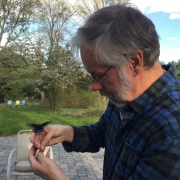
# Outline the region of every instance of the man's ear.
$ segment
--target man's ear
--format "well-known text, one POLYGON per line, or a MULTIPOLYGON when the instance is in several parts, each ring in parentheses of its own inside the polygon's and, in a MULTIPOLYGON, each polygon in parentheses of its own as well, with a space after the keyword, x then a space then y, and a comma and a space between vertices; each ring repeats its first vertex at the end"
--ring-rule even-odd
POLYGON ((131 56, 130 67, 133 72, 133 74, 134 76, 138 76, 143 67, 144 61, 143 53, 140 51, 134 56, 132 58, 131 56))

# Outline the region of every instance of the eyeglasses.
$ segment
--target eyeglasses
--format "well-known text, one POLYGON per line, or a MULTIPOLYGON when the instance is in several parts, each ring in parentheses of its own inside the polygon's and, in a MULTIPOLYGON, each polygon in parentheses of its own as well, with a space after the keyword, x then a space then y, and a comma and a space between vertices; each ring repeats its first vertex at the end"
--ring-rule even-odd
POLYGON ((93 78, 91 74, 89 72, 88 75, 90 77, 91 81, 95 81, 93 82, 98 83, 101 78, 113 67, 111 66, 97 79, 93 78))

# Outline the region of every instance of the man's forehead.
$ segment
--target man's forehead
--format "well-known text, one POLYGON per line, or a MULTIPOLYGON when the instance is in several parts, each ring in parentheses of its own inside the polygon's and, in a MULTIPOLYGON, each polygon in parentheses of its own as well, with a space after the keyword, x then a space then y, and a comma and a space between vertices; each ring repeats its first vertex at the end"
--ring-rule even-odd
POLYGON ((85 54, 91 55, 91 56, 95 55, 95 51, 94 48, 89 48, 84 45, 83 44, 80 48, 80 54, 84 55, 85 54))
POLYGON ((91 69, 92 67, 96 67, 100 65, 100 64, 96 59, 95 53, 93 49, 90 49, 84 46, 82 48, 81 46, 80 52, 82 61, 86 69, 89 71, 88 69, 91 69))

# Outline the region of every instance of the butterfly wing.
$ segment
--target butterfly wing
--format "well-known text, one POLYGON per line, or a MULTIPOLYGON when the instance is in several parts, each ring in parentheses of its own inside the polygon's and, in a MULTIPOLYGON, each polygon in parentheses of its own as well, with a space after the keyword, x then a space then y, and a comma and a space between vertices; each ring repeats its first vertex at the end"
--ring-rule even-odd
POLYGON ((27 123, 26 125, 31 128, 33 129, 37 128, 38 125, 36 124, 31 123, 27 123))
POLYGON ((47 122, 41 124, 41 125, 43 128, 53 122, 49 121, 47 122))
POLYGON ((36 133, 40 133, 44 130, 42 129, 41 131, 41 127, 37 124, 30 123, 26 124, 26 125, 32 129, 34 133, 38 134, 36 133))
POLYGON ((39 134, 39 133, 43 132, 45 126, 46 126, 52 122, 50 121, 40 124, 35 124, 31 123, 25 124, 29 127, 32 128, 32 129, 35 134, 39 134))
POLYGON ((42 131, 40 133, 45 129, 43 128, 51 123, 51 121, 47 121, 49 122, 42 123, 40 126, 39 124, 40 128, 39 126, 39 131, 42 131))

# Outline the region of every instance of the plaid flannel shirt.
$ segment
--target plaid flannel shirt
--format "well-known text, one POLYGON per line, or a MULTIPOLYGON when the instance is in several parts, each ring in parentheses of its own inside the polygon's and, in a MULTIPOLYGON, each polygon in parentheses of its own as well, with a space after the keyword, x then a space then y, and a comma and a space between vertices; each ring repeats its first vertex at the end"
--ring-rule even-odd
POLYGON ((109 102, 106 110, 98 122, 89 126, 77 127, 73 127, 75 136, 72 144, 65 142, 63 144, 65 150, 69 152, 73 151, 82 152, 97 152, 101 147, 105 149, 104 159, 103 176, 103 180, 176 180, 180 179, 180 83, 175 75, 173 66, 169 65, 162 67, 167 71, 141 95, 126 107, 118 108, 113 103, 109 102))

